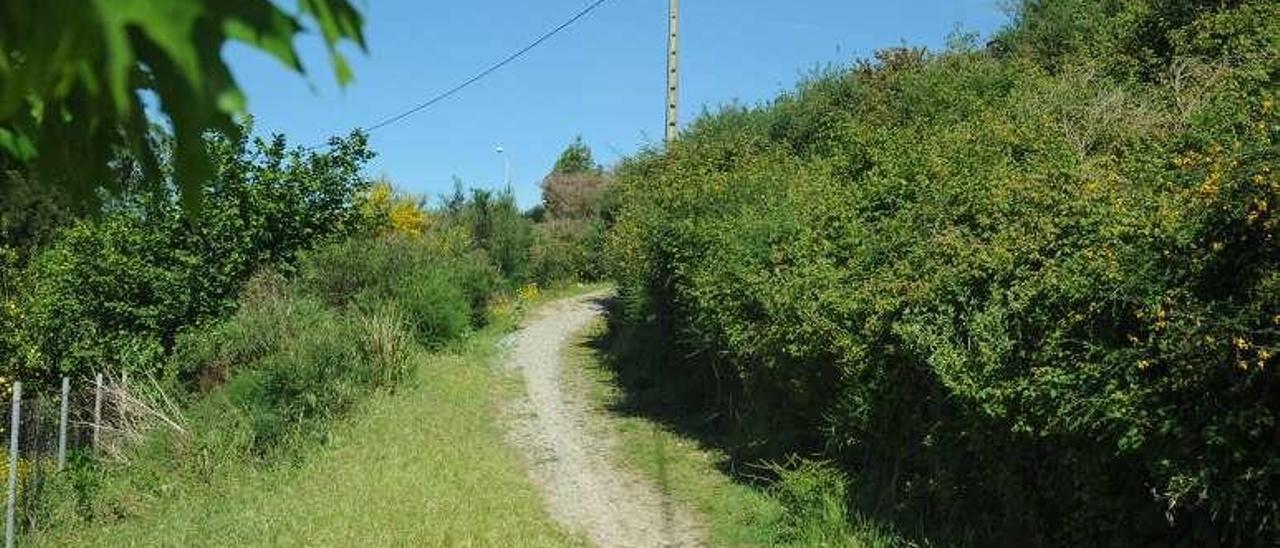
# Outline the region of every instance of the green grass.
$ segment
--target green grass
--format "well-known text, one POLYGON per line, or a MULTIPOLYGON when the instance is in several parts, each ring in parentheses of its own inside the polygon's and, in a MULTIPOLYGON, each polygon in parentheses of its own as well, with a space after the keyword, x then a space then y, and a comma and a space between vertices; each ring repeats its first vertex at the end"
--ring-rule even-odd
POLYGON ((488 329, 446 354, 419 353, 417 375, 397 393, 374 396, 355 415, 335 425, 329 443, 302 458, 301 464, 256 471, 248 469, 210 480, 207 484, 172 486, 176 494, 134 516, 112 524, 50 532, 34 545, 81 546, 572 546, 583 543, 562 531, 549 519, 515 452, 505 443, 498 404, 519 388, 514 379, 496 367, 498 341, 504 329, 488 329))
POLYGON ((594 407, 598 408, 605 427, 617 436, 619 457, 623 465, 651 480, 666 494, 699 514, 708 534, 708 540, 717 546, 765 546, 772 538, 767 526, 782 513, 776 501, 754 488, 734 482, 716 467, 725 459, 713 449, 702 447, 697 441, 683 437, 660 424, 641 416, 612 413, 608 411, 620 397, 620 390, 612 371, 604 367, 590 341, 599 337, 607 329, 605 321, 597 321, 575 337, 564 352, 569 370, 565 377, 574 380, 589 397, 594 407))
POLYGON ((653 481, 665 494, 699 514, 712 546, 835 546, 869 548, 914 546, 887 527, 856 516, 845 515, 843 499, 831 504, 831 496, 843 498, 843 485, 831 485, 812 463, 793 470, 759 470, 761 475, 781 474, 781 480, 766 488, 744 482, 726 472, 730 461, 722 451, 675 429, 654 414, 620 405, 625 396, 616 369, 618 356, 608 356, 598 343, 609 339, 607 322, 601 319, 577 335, 564 351, 569 370, 566 377, 588 396, 593 406, 600 411, 601 426, 617 436, 619 457, 623 466, 653 481), (838 508, 834 516, 830 508, 838 508))
MULTIPOLYGON (((325 443, 299 449, 294 461, 264 469, 248 465, 225 465, 216 476, 199 480, 180 476, 170 485, 154 487, 154 498, 123 502, 128 516, 50 530, 24 541, 35 546, 579 546, 585 541, 562 530, 548 517, 518 455, 505 441, 500 405, 520 391, 518 377, 498 367, 500 339, 513 327, 510 321, 486 329, 441 353, 416 352, 414 374, 396 393, 378 393, 332 427, 325 443)), ((823 504, 783 504, 813 495, 822 500, 831 494, 822 476, 795 475, 790 497, 739 481, 722 470, 728 459, 722 452, 640 413, 615 412, 622 390, 614 372, 604 365, 602 351, 591 346, 606 330, 602 320, 577 336, 565 351, 570 365, 566 380, 587 393, 599 410, 600 425, 618 435, 621 465, 653 480, 661 490, 699 515, 712 546, 904 546, 897 537, 873 526, 822 515, 823 504)), ((544 292, 527 310, 551 300, 604 289, 602 285, 577 285, 544 292)))

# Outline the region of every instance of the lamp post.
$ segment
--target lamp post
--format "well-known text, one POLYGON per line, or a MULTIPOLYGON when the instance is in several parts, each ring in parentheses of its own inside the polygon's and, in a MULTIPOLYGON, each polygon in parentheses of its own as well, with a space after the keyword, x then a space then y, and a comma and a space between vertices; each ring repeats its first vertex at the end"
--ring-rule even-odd
POLYGON ((508 189, 511 187, 511 167, 510 158, 507 154, 503 146, 499 145, 496 148, 496 153, 503 157, 505 168, 505 176, 504 180, 505 184, 508 189))

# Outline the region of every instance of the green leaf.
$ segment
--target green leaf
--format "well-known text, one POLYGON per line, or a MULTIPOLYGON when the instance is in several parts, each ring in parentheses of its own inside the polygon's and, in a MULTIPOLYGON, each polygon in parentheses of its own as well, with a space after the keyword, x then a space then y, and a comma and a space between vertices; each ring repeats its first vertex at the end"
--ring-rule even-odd
POLYGON ((340 85, 344 86, 353 81, 354 77, 353 73, 348 64, 344 56, 335 50, 330 54, 331 63, 335 70, 336 77, 340 85))
POLYGON ((85 202, 94 201, 95 189, 112 188, 114 173, 123 153, 142 164, 149 177, 161 177, 160 162, 143 137, 153 124, 167 122, 176 137, 176 151, 166 159, 189 207, 195 207, 200 195, 196 190, 208 179, 210 162, 202 142, 211 132, 229 135, 236 130, 232 117, 245 112, 246 100, 221 55, 227 41, 241 42, 270 55, 296 73, 304 72, 294 41, 307 23, 321 30, 336 77, 344 86, 352 81, 352 70, 338 48, 347 39, 364 48, 361 15, 345 0, 302 0, 298 16, 287 14, 269 0, 0 0, 0 85, 0 154, 7 165, 40 167, 45 183, 64 187, 85 202), (151 92, 159 96, 159 120, 143 108, 138 98, 151 92))
POLYGON ((338 50, 338 43, 345 39, 353 40, 363 51, 367 49, 361 29, 363 25, 362 16, 345 0, 300 0, 299 9, 304 13, 312 15, 318 24, 330 55, 336 78, 340 85, 346 85, 352 81, 352 73, 344 58, 338 50))
POLYGON ((8 129, 0 127, 0 147, 20 161, 29 161, 35 157, 36 153, 34 145, 29 138, 23 135, 17 134, 8 129))
POLYGON ((273 56, 291 69, 300 72, 304 70, 293 44, 293 37, 302 29, 297 20, 269 3, 249 2, 234 4, 236 10, 223 24, 224 31, 229 38, 245 43, 273 56))

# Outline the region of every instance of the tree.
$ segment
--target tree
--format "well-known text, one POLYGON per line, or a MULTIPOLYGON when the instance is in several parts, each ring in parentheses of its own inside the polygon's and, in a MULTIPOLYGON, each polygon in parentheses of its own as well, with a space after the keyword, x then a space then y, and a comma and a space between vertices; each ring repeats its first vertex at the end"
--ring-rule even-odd
POLYGON ((595 173, 583 173, 579 174, 551 174, 543 181, 543 203, 548 217, 555 219, 580 219, 597 217, 601 212, 602 201, 610 184, 610 180, 605 174, 595 173))
POLYGON ((70 224, 76 218, 64 195, 57 189, 38 184, 29 176, 13 171, 0 174, 0 216, 0 248, 10 248, 16 259, 25 260, 30 253, 42 246, 48 244, 60 229, 70 224))
POLYGON ((364 49, 361 14, 346 0, 298 0, 296 15, 289 14, 269 0, 0 0, 0 169, 37 169, 41 184, 63 187, 78 201, 96 203, 99 189, 118 190, 120 170, 140 170, 153 186, 161 186, 160 153, 147 138, 156 119, 148 113, 144 97, 152 97, 174 135, 173 176, 188 207, 199 205, 201 185, 213 174, 213 163, 202 141, 209 131, 231 136, 237 131, 235 117, 245 112, 245 99, 221 56, 227 42, 240 42, 269 54, 297 73, 304 71, 293 43, 308 22, 317 28, 325 43, 338 81, 345 86, 353 76, 338 46, 349 40, 364 49))
POLYGON ((477 248, 484 250, 503 274, 509 279, 520 279, 524 277, 530 240, 530 222, 521 215, 513 193, 509 189, 498 193, 482 189, 472 189, 471 199, 460 214, 470 227, 473 241, 477 248))
POLYGON ((17 271, 17 259, 0 245, 0 370, 4 376, 50 380, 59 372, 81 373, 105 366, 151 366, 172 348, 178 334, 193 325, 225 314, 250 276, 266 267, 290 268, 299 253, 326 241, 365 231, 367 227, 359 208, 360 197, 368 192, 368 183, 361 173, 373 155, 363 134, 356 131, 322 152, 290 147, 282 136, 250 140, 247 129, 230 138, 208 138, 208 155, 214 162, 216 175, 198 189, 206 206, 198 215, 182 208, 172 184, 144 194, 129 192, 106 203, 101 214, 64 228, 17 271))
POLYGON ((593 160, 591 149, 578 137, 561 154, 552 171, 543 181, 543 205, 548 216, 554 219, 584 218, 598 215, 600 202, 609 182, 603 171, 593 160))
POLYGON ((591 150, 583 141, 580 135, 562 152, 553 169, 553 174, 576 174, 596 172, 600 171, 599 167, 594 161, 591 150))

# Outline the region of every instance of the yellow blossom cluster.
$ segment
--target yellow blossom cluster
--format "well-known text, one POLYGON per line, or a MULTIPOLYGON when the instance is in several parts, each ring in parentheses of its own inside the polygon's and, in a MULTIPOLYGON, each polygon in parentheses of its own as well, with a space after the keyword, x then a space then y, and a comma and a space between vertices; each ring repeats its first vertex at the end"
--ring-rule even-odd
POLYGON ((1275 350, 1270 348, 1262 348, 1255 345, 1243 336, 1236 336, 1233 340, 1233 345, 1237 351, 1237 358, 1236 367, 1241 371, 1247 371, 1254 368, 1264 371, 1276 355, 1275 350))
POLYGON ((537 299, 540 294, 540 287, 535 283, 528 283, 523 286, 517 291, 517 295, 520 301, 524 303, 527 303, 537 299))
POLYGON ((414 197, 397 192, 391 182, 382 180, 373 184, 364 196, 361 205, 362 212, 369 218, 382 221, 390 233, 403 236, 420 236, 426 233, 430 225, 430 214, 414 197))

